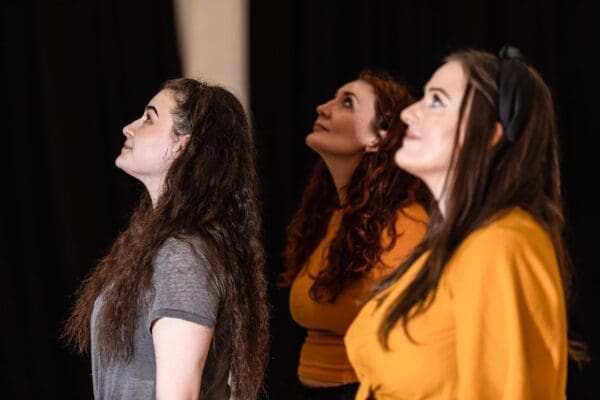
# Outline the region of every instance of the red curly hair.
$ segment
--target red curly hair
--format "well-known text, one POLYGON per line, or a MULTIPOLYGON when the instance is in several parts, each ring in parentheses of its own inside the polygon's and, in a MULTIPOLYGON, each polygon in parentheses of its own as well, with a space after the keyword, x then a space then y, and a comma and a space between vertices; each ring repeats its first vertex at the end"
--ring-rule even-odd
MULTIPOLYGON (((406 87, 400 84, 387 74, 364 71, 356 78, 370 84, 375 93, 375 116, 371 124, 372 129, 378 136, 379 151, 365 154, 347 184, 347 196, 340 228, 328 248, 328 265, 319 272, 310 290, 310 297, 316 301, 333 302, 348 285, 364 276, 381 262, 382 252, 393 248, 399 235, 396 231, 395 223, 398 210, 416 201, 427 202, 428 195, 422 182, 396 166, 394 162, 394 154, 401 144, 406 127, 399 119, 399 112, 411 103, 412 99, 406 87), (381 238, 385 230, 391 239, 387 246, 382 247, 381 238), (387 130, 387 135, 379 136, 379 130, 387 130)), ((323 160, 319 160, 315 165, 301 200, 300 206, 287 229, 287 244, 284 252, 285 270, 280 278, 279 285, 284 287, 290 285, 326 233, 329 220, 333 211, 340 208, 338 195, 332 178, 323 160)))

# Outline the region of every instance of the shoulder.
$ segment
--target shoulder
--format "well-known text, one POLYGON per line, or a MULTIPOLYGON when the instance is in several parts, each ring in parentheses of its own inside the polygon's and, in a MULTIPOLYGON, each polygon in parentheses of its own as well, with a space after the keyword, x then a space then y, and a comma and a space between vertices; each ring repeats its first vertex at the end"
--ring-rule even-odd
POLYGON ((193 237, 169 237, 163 244, 156 255, 154 264, 155 272, 155 276, 159 278, 164 274, 168 274, 169 276, 198 277, 198 275, 206 275, 211 269, 205 254, 203 242, 199 238, 193 237))
MULTIPOLYGON (((421 242, 427 230, 428 218, 426 211, 419 203, 413 203, 398 210, 396 214, 396 219, 394 222, 395 233, 386 228, 382 233, 382 247, 384 250, 381 256, 382 264, 395 269, 404 262, 407 258, 421 242), (390 236, 393 232, 396 236, 390 236)), ((378 271, 376 275, 378 280, 380 273, 388 273, 392 271, 388 268, 383 271, 378 271)))
POLYGON ((214 326, 223 296, 223 292, 217 278, 205 256, 201 241, 195 238, 180 237, 166 239, 154 260, 154 269, 152 278, 153 294, 147 321, 147 326, 150 330, 153 323, 158 317, 168 317, 182 319, 198 323, 210 328, 214 326))
POLYGON ((554 273, 557 269, 557 263, 553 244, 548 234, 540 223, 529 213, 519 208, 514 208, 504 212, 487 225, 470 234, 460 245, 450 260, 448 267, 450 274, 463 278, 467 275, 484 279, 500 274, 505 275, 538 274, 543 271, 554 273))
POLYGON ((395 223, 396 225, 396 229, 402 231, 410 227, 419 226, 425 229, 429 220, 427 212, 422 205, 416 202, 414 202, 397 210, 395 223))
MULTIPOLYGON (((427 229, 429 219, 426 211, 421 204, 414 202, 401 208, 396 211, 396 218, 392 222, 394 226, 396 235, 405 238, 402 240, 411 240, 411 236, 416 241, 415 245, 419 242, 425 234, 427 229)), ((386 229, 383 234, 384 243, 392 239, 388 237, 388 232, 386 229)))
POLYGON ((198 238, 192 237, 169 237, 164 242, 157 254, 157 259, 177 257, 187 258, 192 257, 196 257, 199 255, 203 255, 201 242, 198 238))
POLYGON ((513 208, 500 214, 487 225, 477 230, 467 237, 463 243, 459 248, 459 252, 467 251, 471 253, 491 252, 496 253, 510 251, 510 252, 529 247, 546 247, 553 248, 549 235, 543 227, 532 215, 520 208, 513 208))

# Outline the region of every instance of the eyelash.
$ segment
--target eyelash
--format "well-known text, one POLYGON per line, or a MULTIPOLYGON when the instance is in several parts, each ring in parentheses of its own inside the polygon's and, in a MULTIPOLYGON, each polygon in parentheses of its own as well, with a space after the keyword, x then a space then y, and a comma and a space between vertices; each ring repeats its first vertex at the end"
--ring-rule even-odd
POLYGON ((151 119, 147 113, 144 115, 145 119, 144 117, 143 122, 144 124, 148 123, 151 123, 151 119))
POLYGON ((444 105, 440 98, 437 94, 433 94, 431 104, 430 102, 430 107, 432 108, 436 108, 444 105))
POLYGON ((351 98, 349 97, 344 97, 342 100, 342 105, 345 107, 352 109, 353 107, 353 103, 351 98))

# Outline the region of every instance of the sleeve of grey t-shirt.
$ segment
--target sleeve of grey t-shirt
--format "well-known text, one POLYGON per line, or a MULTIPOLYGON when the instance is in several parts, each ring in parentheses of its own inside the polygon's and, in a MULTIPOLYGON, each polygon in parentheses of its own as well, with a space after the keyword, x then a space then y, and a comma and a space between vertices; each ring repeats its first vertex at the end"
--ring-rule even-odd
POLYGON ((214 328, 216 321, 220 300, 212 282, 209 272, 209 264, 197 245, 193 248, 188 242, 177 239, 169 238, 159 251, 155 260, 153 279, 154 293, 154 298, 151 304, 147 321, 147 328, 151 331, 153 322, 161 317, 167 317, 176 318, 193 322, 209 328, 214 328))

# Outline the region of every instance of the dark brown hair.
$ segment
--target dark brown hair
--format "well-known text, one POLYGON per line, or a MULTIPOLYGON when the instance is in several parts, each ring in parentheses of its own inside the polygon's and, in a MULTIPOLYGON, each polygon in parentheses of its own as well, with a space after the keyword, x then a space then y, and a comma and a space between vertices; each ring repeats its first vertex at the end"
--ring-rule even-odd
MULTIPOLYGON (((341 226, 328 248, 328 264, 316 277, 310 291, 311 299, 333 302, 348 285, 365 275, 380 262, 383 251, 393 248, 398 235, 395 225, 398 210, 418 200, 426 201, 427 193, 420 180, 397 168, 394 163, 394 155, 401 143, 405 130, 405 125, 399 122, 399 112, 411 103, 411 99, 408 90, 386 74, 364 71, 357 78, 372 86, 375 93, 375 116, 372 122, 372 129, 378 136, 379 151, 365 154, 352 176, 348 185, 341 226), (381 237, 384 230, 392 240, 386 248, 382 247, 381 237), (387 134, 380 137, 379 130, 387 130, 387 134)), ((318 160, 310 177, 299 207, 287 229, 287 245, 284 253, 286 269, 280 282, 280 286, 289 286, 325 235, 332 212, 341 205, 331 176, 323 160, 318 160)))
POLYGON ((73 311, 64 328, 63 338, 80 352, 87 351, 90 341, 90 318, 95 299, 103 292, 104 305, 100 312, 98 330, 99 352, 106 359, 129 360, 133 353, 135 324, 146 294, 152 292, 153 261, 165 240, 171 237, 199 239, 209 263, 213 277, 223 297, 217 324, 222 327, 232 348, 231 380, 233 397, 255 400, 261 387, 268 351, 268 314, 266 302, 266 283, 263 273, 264 256, 260 236, 261 220, 259 216, 254 142, 252 133, 240 102, 227 90, 190 79, 177 79, 166 82, 162 88, 173 92, 177 106, 172 111, 175 135, 190 135, 189 140, 169 169, 162 193, 154 209, 147 193, 143 194, 127 228, 120 234, 108 252, 81 287, 73 311))
POLYGON ((527 66, 533 88, 531 107, 519 138, 513 144, 504 137, 494 146, 489 147, 498 117, 498 90, 497 79, 500 69, 500 58, 485 52, 468 50, 451 54, 446 61, 459 61, 465 72, 467 83, 459 114, 459 122, 455 136, 453 161, 450 168, 453 172, 445 186, 447 202, 446 212, 443 218, 438 209, 432 211, 428 233, 411 257, 381 283, 379 290, 383 290, 402 277, 412 263, 426 251, 430 252, 424 266, 402 294, 392 301, 379 328, 379 341, 387 349, 387 341, 391 330, 400 319, 407 334, 407 323, 413 317, 425 311, 432 302, 442 274, 448 261, 461 242, 473 231, 491 222, 500 212, 518 206, 530 213, 547 231, 553 243, 560 269, 566 299, 570 299, 571 273, 571 263, 563 235, 564 229, 563 204, 560 179, 558 134, 552 97, 549 89, 535 70, 527 66), (463 145, 458 153, 458 131, 464 122, 466 127, 463 145), (470 101, 470 113, 464 112, 470 101))

